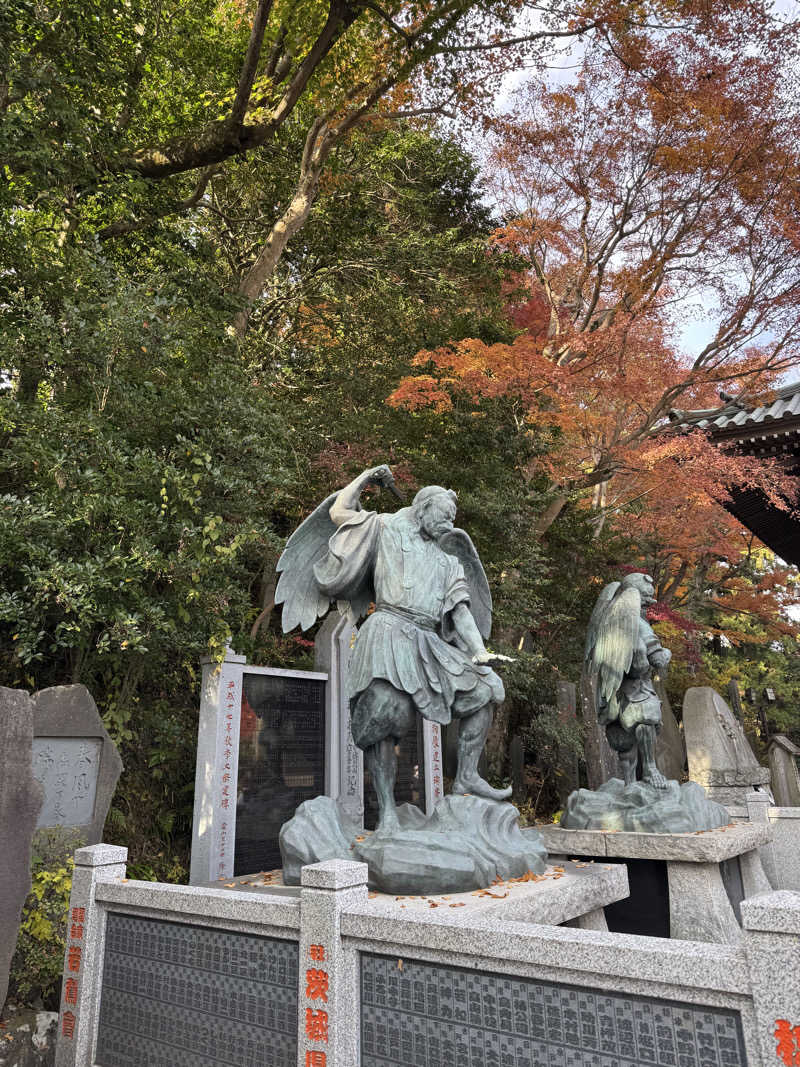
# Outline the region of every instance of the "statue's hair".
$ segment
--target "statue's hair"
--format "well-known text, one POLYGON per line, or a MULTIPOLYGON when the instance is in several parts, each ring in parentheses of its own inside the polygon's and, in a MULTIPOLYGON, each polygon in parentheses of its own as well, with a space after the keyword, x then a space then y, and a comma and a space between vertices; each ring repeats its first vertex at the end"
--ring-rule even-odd
POLYGON ((413 500, 412 507, 419 509, 440 494, 446 495, 453 503, 457 503, 457 496, 455 492, 440 486, 435 485, 431 485, 425 487, 418 491, 413 500))
POLYGON ((640 578, 645 578, 652 584, 654 584, 652 576, 642 571, 634 571, 627 574, 622 578, 621 585, 624 588, 628 588, 635 584, 635 579, 640 578))

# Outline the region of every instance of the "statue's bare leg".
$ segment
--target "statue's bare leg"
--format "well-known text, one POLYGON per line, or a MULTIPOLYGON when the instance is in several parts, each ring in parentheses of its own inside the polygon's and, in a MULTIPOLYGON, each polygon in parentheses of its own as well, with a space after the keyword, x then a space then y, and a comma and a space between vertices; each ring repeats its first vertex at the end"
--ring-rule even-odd
POLYGON ((635 732, 638 744, 641 750, 643 767, 642 779, 657 789, 667 789, 669 782, 657 768, 655 759, 656 727, 649 723, 640 723, 636 728, 635 732))
POLYGON ((457 773, 451 791, 453 795, 468 794, 499 801, 509 799, 513 788, 495 789, 477 774, 477 765, 484 746, 493 717, 493 707, 488 705, 461 719, 458 740, 458 756, 457 773))
POLYGON ((376 679, 358 697, 352 711, 351 726, 354 743, 364 751, 366 765, 371 775, 378 802, 378 831, 397 829, 398 823, 394 800, 394 791, 397 769, 395 746, 416 723, 416 714, 410 697, 382 679, 376 679))
POLYGON ((631 747, 626 750, 617 752, 625 786, 635 783, 638 757, 638 747, 635 742, 631 747))
POLYGON ((377 828, 379 832, 391 831, 399 828, 394 799, 394 791, 397 769, 397 755, 395 750, 396 738, 388 738, 364 750, 365 763, 371 775, 377 798, 379 814, 377 828))

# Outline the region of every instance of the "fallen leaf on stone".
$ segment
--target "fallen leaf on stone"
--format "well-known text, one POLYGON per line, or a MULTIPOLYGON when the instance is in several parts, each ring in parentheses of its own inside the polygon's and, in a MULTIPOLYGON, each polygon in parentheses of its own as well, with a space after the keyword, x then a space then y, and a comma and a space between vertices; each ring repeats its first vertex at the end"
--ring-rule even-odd
POLYGON ((451 908, 456 908, 465 906, 465 902, 455 902, 449 904, 450 909, 451 908))
POLYGON ((226 887, 231 888, 235 887, 236 883, 234 882, 230 882, 232 883, 224 883, 225 888, 226 887))

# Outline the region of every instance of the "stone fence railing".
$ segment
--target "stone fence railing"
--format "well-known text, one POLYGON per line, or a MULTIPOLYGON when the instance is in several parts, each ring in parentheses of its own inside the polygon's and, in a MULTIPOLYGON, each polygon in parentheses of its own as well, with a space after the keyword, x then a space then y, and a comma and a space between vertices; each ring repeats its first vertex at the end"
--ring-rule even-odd
POLYGON ((800 1050, 800 894, 782 890, 742 902, 744 937, 736 946, 614 934, 599 930, 521 922, 441 901, 437 907, 367 893, 365 865, 332 860, 304 868, 301 888, 183 887, 125 879, 126 849, 100 844, 78 850, 71 900, 56 1067, 196 1067, 218 1063, 246 1067, 552 1067, 633 1067, 640 1064, 709 1067, 759 1066, 798 1062, 786 1056, 800 1050))

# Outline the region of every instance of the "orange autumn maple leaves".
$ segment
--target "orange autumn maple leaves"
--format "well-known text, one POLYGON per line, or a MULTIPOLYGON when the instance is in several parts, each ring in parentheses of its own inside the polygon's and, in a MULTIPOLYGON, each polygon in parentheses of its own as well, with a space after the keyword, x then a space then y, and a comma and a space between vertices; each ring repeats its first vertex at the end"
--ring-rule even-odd
POLYGON ((782 29, 758 24, 748 55, 733 51, 724 27, 701 41, 679 32, 627 41, 627 54, 587 49, 577 82, 554 91, 536 82, 520 91, 514 112, 490 122, 492 191, 505 216, 486 254, 508 253, 526 265, 508 277, 508 316, 517 336, 503 345, 467 338, 414 357, 414 372, 403 379, 388 401, 394 406, 443 412, 455 404, 479 411, 482 401, 502 396, 512 403, 520 427, 553 433, 553 446, 525 476, 544 475, 563 500, 592 489, 594 506, 635 517, 663 510, 661 530, 688 505, 697 549, 726 540, 736 524, 713 503, 725 500, 730 486, 760 487, 780 507, 795 488, 774 467, 713 448, 701 433, 688 434, 668 421, 672 409, 717 408, 719 387, 755 398, 800 363, 800 262, 797 163, 793 139, 800 128, 800 116, 775 52, 782 29), (681 333, 692 318, 714 322, 709 338, 688 353, 681 333))

